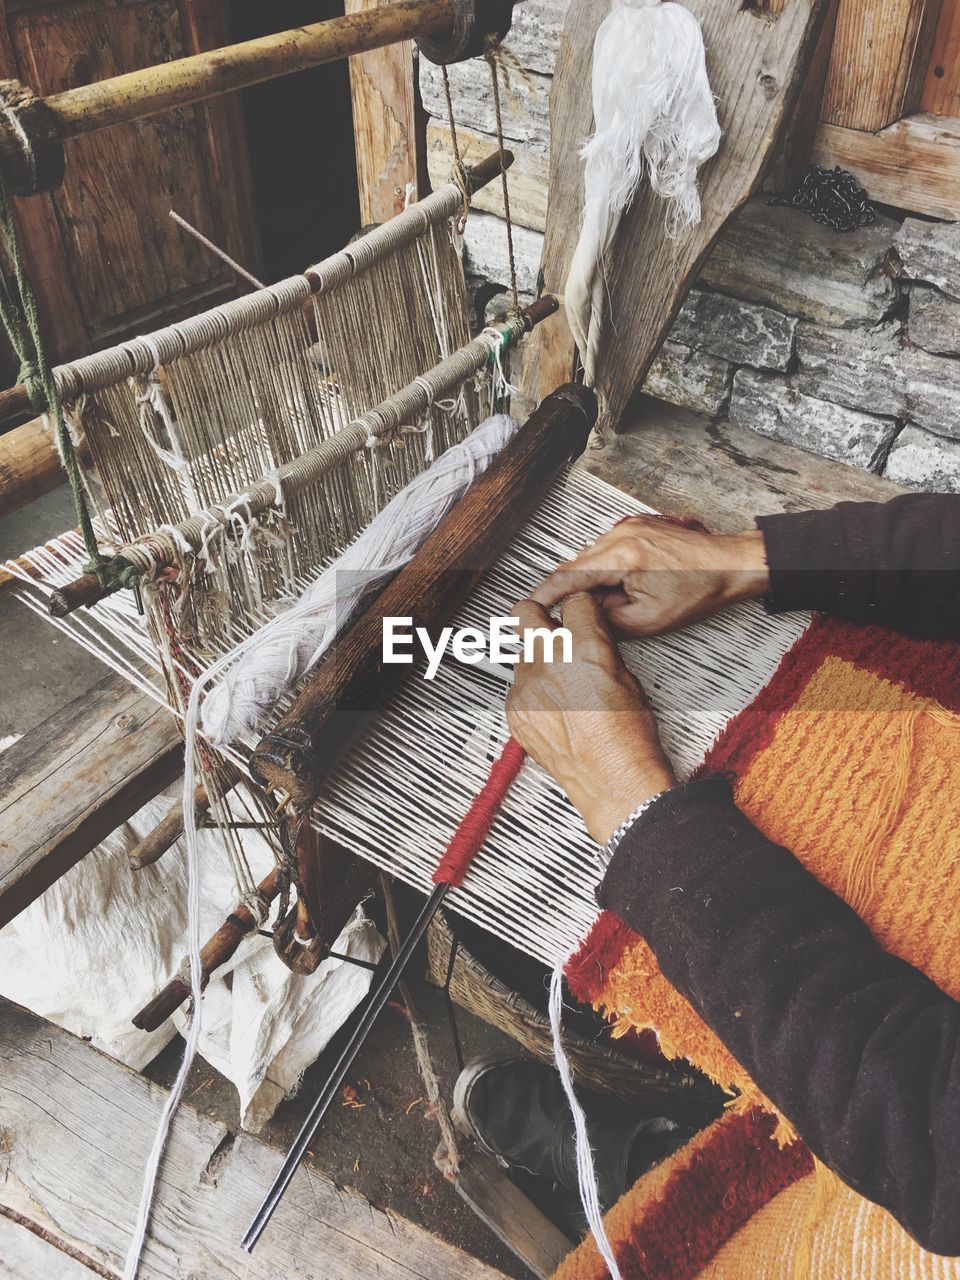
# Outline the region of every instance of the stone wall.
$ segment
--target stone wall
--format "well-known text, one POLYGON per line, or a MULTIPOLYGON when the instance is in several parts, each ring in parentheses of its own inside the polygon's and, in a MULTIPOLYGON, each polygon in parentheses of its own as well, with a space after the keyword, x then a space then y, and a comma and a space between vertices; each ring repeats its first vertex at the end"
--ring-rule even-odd
MULTIPOLYGON (((927 489, 960 492, 960 225, 882 216, 873 227, 837 234, 792 209, 770 207, 765 197, 757 197, 725 228, 649 374, 645 390, 662 400, 737 423, 815 453, 927 489)), ((504 133, 517 158, 510 177, 519 288, 526 299, 535 295, 546 208, 549 136, 548 90, 565 8, 563 0, 524 0, 508 40, 511 70, 504 94, 504 133)), ((466 265, 482 304, 509 281, 500 187, 494 183, 477 197, 467 228, 466 265)), ((449 68, 462 152, 468 162, 496 146, 489 69, 482 61, 449 68)), ((440 70, 424 62, 420 70, 421 93, 430 120, 426 142, 433 184, 447 180, 451 156, 440 70)))

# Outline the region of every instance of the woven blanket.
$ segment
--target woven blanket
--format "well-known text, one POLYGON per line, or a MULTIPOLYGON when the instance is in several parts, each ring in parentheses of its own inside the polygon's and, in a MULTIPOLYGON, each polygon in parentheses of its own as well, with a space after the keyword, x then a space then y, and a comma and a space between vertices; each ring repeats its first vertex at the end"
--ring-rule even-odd
MULTIPOLYGON (((789 653, 765 691, 728 726, 703 763, 702 773, 732 773, 738 805, 766 836, 790 849, 810 872, 857 910, 881 945, 919 968, 955 999, 960 996, 960 831, 952 798, 960 793, 960 649, 953 643, 911 641, 886 631, 819 618, 789 653)), ((628 1280, 683 1280, 687 1277, 788 1277, 801 1234, 823 1277, 960 1276, 960 1264, 925 1254, 887 1214, 839 1184, 822 1203, 816 1224, 801 1230, 815 1197, 811 1156, 724 1045, 664 978, 648 945, 615 917, 603 912, 566 972, 573 993, 612 1019, 616 1033, 653 1028, 667 1057, 686 1059, 732 1093, 727 1115, 633 1189, 610 1214, 611 1236, 628 1280), (891 1265, 879 1266, 879 1248, 891 1265)), ((564 1280, 607 1274, 589 1240, 559 1271, 564 1280)))

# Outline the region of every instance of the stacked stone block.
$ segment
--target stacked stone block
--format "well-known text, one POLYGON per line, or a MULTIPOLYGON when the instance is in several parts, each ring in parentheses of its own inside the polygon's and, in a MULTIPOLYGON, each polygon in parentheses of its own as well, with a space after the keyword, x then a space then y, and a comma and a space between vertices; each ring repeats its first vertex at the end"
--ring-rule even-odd
MULTIPOLYGON (((649 373, 644 391, 662 400, 741 425, 826 457, 871 470, 920 488, 960 492, 960 225, 881 215, 873 226, 836 234, 794 209, 771 206, 767 197, 757 196, 725 227, 649 373)), ((549 139, 549 88, 565 7, 563 0, 524 0, 508 41, 504 120, 506 141, 517 156, 511 181, 519 289, 525 299, 535 296, 546 209, 549 139)), ((506 240, 498 184, 491 184, 480 196, 468 222, 464 261, 483 302, 508 283, 506 240)), ((489 68, 481 61, 450 68, 453 92, 466 160, 494 148, 494 123, 489 68)), ((429 115, 428 158, 434 184, 447 178, 450 160, 445 104, 439 70, 424 62, 419 70, 422 96, 429 115)), ((489 314, 504 306, 502 295, 487 303, 489 314)))

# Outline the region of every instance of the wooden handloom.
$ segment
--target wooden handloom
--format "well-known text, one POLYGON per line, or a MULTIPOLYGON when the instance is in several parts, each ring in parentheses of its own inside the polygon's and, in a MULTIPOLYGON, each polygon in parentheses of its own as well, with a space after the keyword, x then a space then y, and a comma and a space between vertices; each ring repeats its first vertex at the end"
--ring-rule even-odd
MULTIPOLYGON (((531 319, 547 321, 528 346, 524 382, 536 401, 545 400, 483 488, 466 497, 419 554, 407 576, 393 585, 311 677, 295 705, 254 755, 254 774, 266 787, 283 790, 296 816, 310 810, 331 767, 392 687, 377 662, 380 615, 402 603, 427 628, 438 628, 532 510, 563 462, 582 451, 594 414, 589 397, 573 388, 555 395, 552 389, 573 375, 576 359, 561 317, 545 319, 555 305, 546 301, 531 319)), ((801 86, 827 7, 826 0, 791 0, 743 5, 739 0, 693 0, 691 7, 705 25, 712 82, 720 95, 724 144, 704 179, 705 224, 675 241, 667 239, 662 212, 650 196, 638 199, 620 231, 621 255, 611 293, 613 314, 631 319, 616 326, 617 343, 598 385, 608 415, 618 424, 631 393, 641 381, 716 234, 757 183, 801 86)), ((224 51, 139 75, 136 88, 128 76, 41 102, 16 88, 8 91, 7 103, 35 146, 32 167, 14 130, 0 131, 0 171, 10 191, 42 190, 62 169, 61 141, 77 134, 413 35, 440 38, 449 34, 464 7, 449 0, 403 0, 353 20, 345 19, 224 51)), ((585 93, 592 37, 608 6, 591 0, 572 0, 552 100, 553 144, 544 272, 545 289, 559 295, 572 251, 579 203, 577 146, 591 124, 585 93)), ((150 782, 122 789, 74 832, 33 853, 12 877, 0 871, 0 921, 11 916, 92 847, 105 822, 120 821, 152 787, 150 782)), ((295 849, 302 886, 330 880, 319 868, 317 843, 304 840, 295 849)), ((172 731, 147 766, 160 781, 176 768, 176 735, 172 731)), ((90 578, 67 590, 64 612, 92 602, 103 592, 90 578)), ((163 994, 144 1025, 162 1018, 188 994, 182 986, 163 994)), ((23 386, 0 396, 0 413, 22 412, 29 400, 23 386)), ((337 919, 360 896, 348 862, 339 877, 357 894, 348 893, 333 915, 337 919)), ((210 951, 221 959, 243 939, 237 928, 210 951)), ((503 26, 503 5, 486 21, 503 26)), ((478 52, 461 41, 459 53, 478 52)), ((313 905, 328 916, 318 896, 313 905)), ((698 505, 687 493, 684 506, 698 505)))

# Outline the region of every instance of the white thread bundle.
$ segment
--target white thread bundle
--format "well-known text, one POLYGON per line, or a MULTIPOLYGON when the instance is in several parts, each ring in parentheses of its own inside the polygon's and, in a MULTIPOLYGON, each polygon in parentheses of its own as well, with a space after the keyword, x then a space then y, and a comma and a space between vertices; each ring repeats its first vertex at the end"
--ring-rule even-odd
POLYGON ((554 1058, 566 1098, 574 1120, 577 1176, 580 1199, 598 1251, 606 1264, 612 1280, 622 1280, 622 1275, 605 1229, 594 1162, 588 1134, 586 1117, 575 1091, 569 1061, 562 1042, 562 1001, 563 965, 556 965, 551 974, 549 997, 549 1014, 554 1058))
POLYGON ((701 211, 697 182, 698 168, 717 152, 721 135, 707 73, 702 33, 696 17, 681 4, 656 0, 613 0, 613 8, 597 32, 593 62, 594 134, 583 148, 585 193, 581 231, 565 290, 565 304, 570 327, 580 352, 588 385, 594 382, 605 304, 606 261, 618 226, 646 173, 652 189, 668 203, 667 222, 671 231, 700 222, 701 211))
POLYGON ((450 447, 425 471, 416 477, 384 507, 354 543, 306 589, 297 602, 243 643, 226 660, 230 664, 204 702, 201 722, 204 736, 215 745, 227 745, 257 728, 281 695, 319 660, 369 591, 402 568, 455 502, 487 468, 519 428, 516 420, 501 413, 485 420, 463 443, 450 447))

